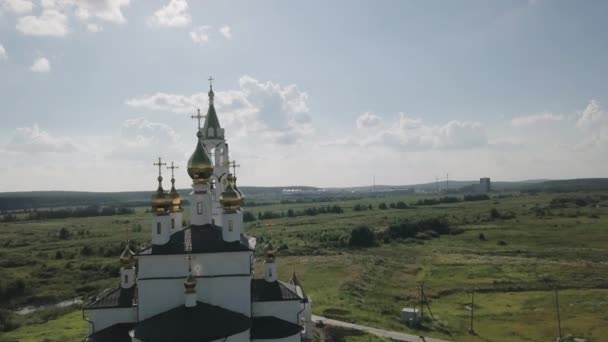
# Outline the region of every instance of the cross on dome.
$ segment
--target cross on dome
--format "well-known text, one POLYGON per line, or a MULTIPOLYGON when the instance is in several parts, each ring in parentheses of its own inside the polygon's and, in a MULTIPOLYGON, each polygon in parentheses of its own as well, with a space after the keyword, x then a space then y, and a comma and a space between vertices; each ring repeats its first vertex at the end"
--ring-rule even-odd
POLYGON ((237 162, 234 159, 233 161, 229 161, 228 163, 228 167, 232 167, 233 169, 233 174, 236 178, 236 168, 241 166, 235 163, 237 162))
POLYGON ((211 75, 208 80, 210 83, 210 90, 212 90, 212 83, 214 80, 214 79, 211 75))
POLYGON ((201 115, 200 108, 198 108, 197 111, 197 115, 191 115, 192 120, 193 119, 197 119, 198 123, 198 129, 200 132, 201 128, 201 119, 206 117, 205 115, 201 115))
POLYGON ((171 169, 171 173, 173 179, 174 177, 174 170, 179 168, 178 166, 174 166, 174 162, 171 162, 171 166, 168 166, 167 169, 171 169))
POLYGON ((161 157, 158 158, 158 163, 154 163, 153 165, 158 166, 159 172, 159 177, 162 177, 161 172, 161 168, 162 166, 166 166, 167 165, 166 163, 162 163, 161 157))

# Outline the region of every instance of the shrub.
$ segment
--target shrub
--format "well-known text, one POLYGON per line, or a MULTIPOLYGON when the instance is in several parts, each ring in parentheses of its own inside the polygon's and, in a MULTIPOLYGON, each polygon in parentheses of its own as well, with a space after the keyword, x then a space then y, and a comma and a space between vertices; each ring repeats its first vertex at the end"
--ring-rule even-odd
POLYGON ((490 212, 490 215, 492 219, 497 219, 501 217, 500 213, 499 212, 496 208, 492 208, 490 212))
POLYGON ((70 235, 70 232, 64 227, 62 228, 61 228, 58 235, 59 239, 64 240, 65 240, 69 239, 70 235))
POLYGON ((487 240, 484 234, 482 233, 480 233, 479 236, 479 240, 483 241, 487 241, 487 240))
POLYGON ((396 208, 399 209, 405 209, 409 206, 402 201, 400 201, 396 203, 396 208))
POLYGON ((501 246, 506 246, 507 244, 507 242, 503 240, 501 240, 496 243, 501 246))
POLYGON ((244 211, 243 216, 243 222, 251 222, 256 220, 256 219, 255 215, 251 212, 247 211, 244 211))
POLYGON ((369 227, 365 226, 359 226, 351 231, 349 243, 351 246, 362 247, 369 247, 375 245, 375 235, 373 231, 369 227))
POLYGON ((378 209, 384 210, 388 209, 387 205, 385 205, 387 204, 383 202, 379 204, 378 209))

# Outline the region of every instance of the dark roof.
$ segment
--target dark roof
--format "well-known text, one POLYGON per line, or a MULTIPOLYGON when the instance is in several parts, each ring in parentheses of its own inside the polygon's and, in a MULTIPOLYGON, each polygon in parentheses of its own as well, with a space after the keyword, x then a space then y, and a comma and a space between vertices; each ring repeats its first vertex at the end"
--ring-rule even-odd
POLYGON ((304 289, 299 280, 296 274, 295 270, 294 269, 292 276, 291 280, 290 278, 290 282, 294 287, 295 288, 300 287, 301 293, 303 298, 307 301, 308 299, 304 291, 304 289))
POLYGON ((302 331, 302 327, 294 323, 288 322, 272 316, 263 316, 259 317, 254 317, 252 320, 251 339, 275 339, 288 337, 299 333, 302 331))
POLYGON ((252 301, 257 302, 274 301, 303 300, 300 296, 289 288, 286 284, 280 281, 268 282, 263 279, 252 279, 251 285, 252 301))
POLYGON ((203 129, 203 133, 205 137, 210 138, 223 138, 223 134, 215 108, 213 104, 209 106, 203 129), (208 128, 214 128, 214 135, 209 135, 208 128))
POLYGON ((121 324, 116 324, 104 329, 94 333, 87 337, 86 342, 131 342, 132 340, 129 335, 129 331, 133 328, 133 324, 129 323, 119 323, 121 324))
POLYGON ((124 289, 120 286, 108 292, 102 294, 93 302, 89 305, 84 307, 87 309, 118 308, 127 308, 133 306, 133 300, 136 293, 136 284, 130 288, 124 289))
POLYGON ((175 233, 171 235, 169 242, 163 245, 153 245, 139 252, 138 255, 152 254, 155 255, 181 254, 186 253, 185 244, 185 237, 186 231, 190 231, 192 246, 191 253, 206 253, 231 252, 250 251, 248 240, 242 235, 240 241, 229 242, 223 241, 222 228, 218 226, 210 224, 200 226, 191 226, 175 233))
POLYGON ((137 339, 148 342, 161 342, 175 341, 184 342, 199 342, 210 341, 227 337, 243 332, 249 329, 251 325, 250 318, 242 314, 225 309, 218 306, 197 302, 197 306, 190 308, 181 306, 152 317, 145 320, 136 325, 134 332, 137 339))

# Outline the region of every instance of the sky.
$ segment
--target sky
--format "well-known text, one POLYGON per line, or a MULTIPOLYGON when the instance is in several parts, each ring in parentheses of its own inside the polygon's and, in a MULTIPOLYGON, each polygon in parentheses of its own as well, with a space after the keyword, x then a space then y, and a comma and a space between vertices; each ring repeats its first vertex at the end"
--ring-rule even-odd
POLYGON ((305 1, 83 0, 0 0, 0 191, 67 190, 90 191, 155 190, 157 169, 153 164, 158 157, 177 163, 176 185, 182 189, 191 186, 185 166, 196 145, 196 121, 189 118, 199 108, 206 113, 209 76, 213 76, 217 112, 230 146, 231 157, 241 166, 237 171, 241 186, 352 186, 376 184, 415 184, 435 181, 435 177, 465 180, 487 177, 503 181, 605 177, 608 173, 608 26, 606 1, 426 1, 368 0, 305 1))

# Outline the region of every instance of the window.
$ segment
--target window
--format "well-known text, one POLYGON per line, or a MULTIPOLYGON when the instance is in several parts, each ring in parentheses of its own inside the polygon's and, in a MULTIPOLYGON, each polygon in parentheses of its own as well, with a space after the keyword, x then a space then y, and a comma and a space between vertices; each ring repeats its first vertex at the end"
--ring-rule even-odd
POLYGON ((171 220, 171 229, 175 229, 175 220, 173 217, 171 220))
POLYGON ((268 277, 272 277, 273 276, 272 273, 272 269, 268 269, 268 277))
POLYGON ((231 232, 233 231, 233 220, 229 220, 228 223, 228 231, 231 232))
POLYGON ((203 213, 203 203, 201 202, 197 202, 197 213, 198 215, 202 215, 203 213))
POLYGON ((157 234, 161 234, 161 223, 159 222, 157 222, 156 231, 157 229, 157 234))
POLYGON ((128 282, 128 274, 125 274, 124 277, 124 283, 127 284, 128 282))

